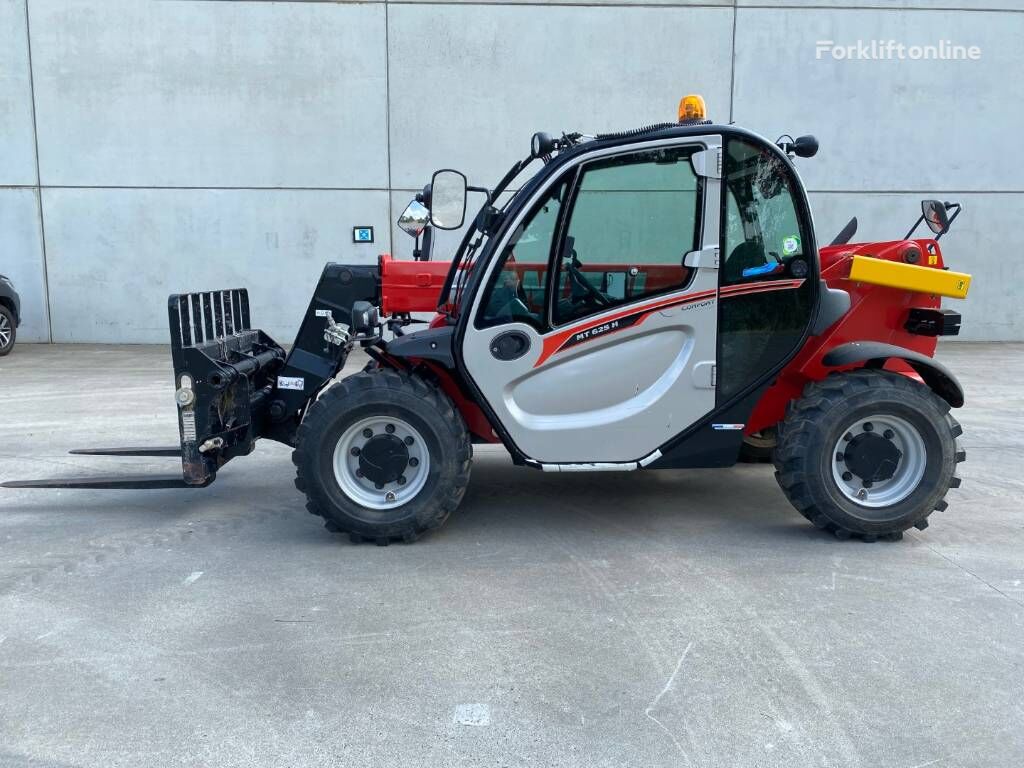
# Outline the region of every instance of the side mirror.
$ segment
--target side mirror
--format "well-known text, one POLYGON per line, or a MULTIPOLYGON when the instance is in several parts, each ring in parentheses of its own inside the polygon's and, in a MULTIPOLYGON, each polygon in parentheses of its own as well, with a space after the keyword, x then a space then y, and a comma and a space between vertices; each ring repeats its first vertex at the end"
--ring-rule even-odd
POLYGON ((447 169, 438 171, 432 176, 430 199, 430 223, 439 229, 446 230, 452 230, 459 229, 464 223, 466 208, 467 188, 467 180, 464 174, 456 170, 447 169))
POLYGON ((948 217, 945 204, 941 201, 937 200, 922 200, 922 215, 924 220, 929 228, 934 234, 939 235, 945 234, 949 228, 950 221, 948 217))
POLYGON ((423 204, 415 200, 413 200, 399 217, 397 222, 399 227, 405 232, 414 238, 419 236, 426 227, 430 219, 430 212, 423 204))

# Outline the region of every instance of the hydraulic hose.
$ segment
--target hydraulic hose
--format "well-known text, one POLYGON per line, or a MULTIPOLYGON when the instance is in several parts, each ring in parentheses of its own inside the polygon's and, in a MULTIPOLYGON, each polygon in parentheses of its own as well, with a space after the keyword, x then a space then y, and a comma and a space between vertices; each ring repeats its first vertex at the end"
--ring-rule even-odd
POLYGON ((596 135, 595 138, 600 140, 609 139, 618 139, 634 137, 655 131, 678 127, 681 125, 690 125, 711 124, 711 120, 703 120, 698 122, 692 121, 684 123, 664 123, 654 124, 624 131, 596 135))

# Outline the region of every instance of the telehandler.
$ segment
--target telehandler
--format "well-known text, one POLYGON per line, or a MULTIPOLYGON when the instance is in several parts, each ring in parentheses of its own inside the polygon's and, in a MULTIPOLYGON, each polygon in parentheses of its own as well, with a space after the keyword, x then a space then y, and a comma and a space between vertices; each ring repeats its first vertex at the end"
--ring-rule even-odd
POLYGON ((502 443, 517 465, 555 473, 733 466, 740 456, 771 457, 781 489, 801 515, 840 538, 897 539, 909 528, 923 529, 958 480, 960 427, 949 412, 965 400, 955 376, 933 357, 938 337, 959 332, 960 314, 940 307, 940 297, 966 297, 971 276, 947 270, 938 242, 960 210, 959 204, 925 200, 916 226, 901 240, 852 244, 856 219, 828 246, 818 248, 809 203, 792 158, 814 156, 819 144, 811 135, 770 141, 736 126, 711 123, 699 95, 681 101, 678 121, 608 135, 534 134, 530 151, 492 188, 470 186, 462 172, 441 169, 403 213, 398 225, 415 238, 414 261, 399 261, 383 254, 376 265, 327 264, 289 351, 250 324, 248 293, 240 289, 173 295, 168 302, 180 447, 87 449, 84 454, 181 456, 181 476, 108 477, 6 482, 6 487, 153 488, 208 486, 228 460, 251 452, 258 437, 289 444, 308 509, 357 542, 411 541, 444 523, 466 493, 474 443, 502 443), (431 261, 432 231, 463 228, 469 192, 484 198, 450 262, 431 261), (334 381, 356 344, 373 360, 359 373, 334 381), (913 237, 923 221, 935 238, 913 237), (533 174, 513 187, 529 166, 533 174))

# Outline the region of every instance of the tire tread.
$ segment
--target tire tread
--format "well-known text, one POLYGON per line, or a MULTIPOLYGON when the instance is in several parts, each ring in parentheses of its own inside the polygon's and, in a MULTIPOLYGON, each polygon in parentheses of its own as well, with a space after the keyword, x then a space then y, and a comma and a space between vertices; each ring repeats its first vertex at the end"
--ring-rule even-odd
POLYGON ((334 533, 347 535, 353 543, 371 542, 383 547, 394 542, 412 543, 425 533, 442 526, 459 505, 469 481, 472 458, 471 438, 461 415, 444 392, 417 374, 379 367, 349 376, 330 387, 309 408, 296 434, 296 446, 292 453, 292 460, 296 468, 295 487, 307 496, 306 508, 311 514, 324 518, 327 529, 334 533), (437 496, 428 503, 428 512, 420 514, 401 527, 389 526, 388 530, 369 534, 364 530, 355 530, 344 520, 331 515, 329 506, 319 501, 305 473, 313 458, 306 447, 311 435, 328 425, 329 415, 357 393, 383 387, 395 391, 405 391, 437 412, 448 428, 456 448, 455 461, 457 469, 453 481, 439 486, 437 496))
MULTIPOLYGON (((819 420, 831 406, 870 389, 878 383, 880 376, 888 384, 916 395, 921 385, 900 374, 876 369, 858 369, 853 371, 834 374, 823 380, 808 384, 802 397, 790 403, 785 419, 779 424, 777 446, 772 458, 776 480, 793 506, 816 527, 833 533, 838 540, 856 537, 868 542, 902 539, 903 531, 912 527, 923 531, 928 525, 927 517, 933 512, 945 510, 949 504, 943 498, 915 519, 906 521, 905 528, 884 533, 856 531, 839 525, 830 518, 824 508, 816 502, 802 477, 803 460, 809 452, 819 420)), ((966 453, 959 446, 958 438, 964 430, 949 413, 949 404, 930 391, 926 390, 943 411, 954 446, 955 463, 965 461, 966 453)), ((960 479, 954 475, 948 487, 955 488, 960 487, 960 479)))

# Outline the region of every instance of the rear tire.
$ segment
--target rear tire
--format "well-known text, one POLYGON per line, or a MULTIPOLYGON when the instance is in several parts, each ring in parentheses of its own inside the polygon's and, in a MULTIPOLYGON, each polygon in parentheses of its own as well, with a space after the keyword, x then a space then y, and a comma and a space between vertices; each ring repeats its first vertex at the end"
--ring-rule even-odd
POLYGON ((826 380, 809 384, 802 398, 793 404, 779 430, 778 444, 773 457, 777 481, 795 508, 817 527, 834 533, 839 538, 858 537, 870 542, 880 538, 899 539, 908 528, 926 529, 931 512, 945 509, 947 489, 961 485, 955 474, 956 464, 966 459, 956 440, 963 430, 949 414, 949 405, 927 387, 904 376, 890 372, 864 369, 830 376, 826 380))
POLYGON ((383 368, 372 373, 357 373, 332 386, 309 408, 298 431, 292 459, 297 468, 296 487, 306 495, 309 512, 323 517, 329 530, 349 534, 353 541, 372 541, 383 546, 393 541, 414 541, 425 532, 441 526, 461 502, 470 476, 471 444, 463 419, 443 392, 420 377, 383 368))
POLYGON ((740 450, 739 458, 742 463, 770 463, 777 443, 776 427, 768 427, 758 432, 750 435, 744 435, 740 450))
POLYGON ((11 352, 15 344, 16 336, 16 324, 14 316, 10 309, 5 306, 0 305, 0 357, 7 355, 11 352))

